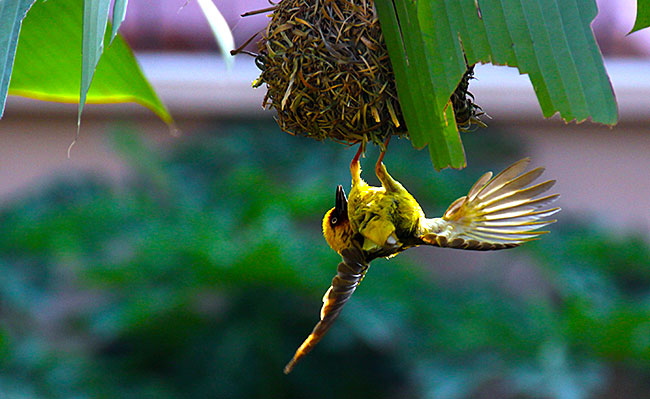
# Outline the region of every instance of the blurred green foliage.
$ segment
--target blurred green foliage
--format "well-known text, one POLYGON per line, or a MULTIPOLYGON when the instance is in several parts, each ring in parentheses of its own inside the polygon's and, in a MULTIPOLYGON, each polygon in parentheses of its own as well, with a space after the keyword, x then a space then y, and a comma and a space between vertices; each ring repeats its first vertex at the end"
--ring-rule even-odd
MULTIPOLYGON (((115 135, 114 144, 134 173, 125 184, 117 186, 101 176, 62 176, 8 204, 0 212, 0 393, 2 398, 406 398, 605 398, 608 392, 629 392, 628 397, 645 397, 650 379, 650 249, 643 236, 608 232, 564 216, 543 239, 514 250, 485 255, 487 265, 476 278, 447 280, 437 262, 453 257, 454 251, 422 247, 388 261, 374 261, 369 274, 328 335, 289 377, 281 369, 317 321, 320 302, 340 258, 328 248, 320 233, 320 217, 333 203, 336 184, 349 185, 348 163, 356 149, 293 137, 265 124, 229 124, 175 143, 170 149, 156 148, 132 133, 115 135), (500 283, 505 264, 523 262, 536 279, 535 292, 514 292, 500 283)), ((465 192, 484 170, 498 170, 518 158, 517 150, 493 132, 465 136, 472 161, 464 171, 432 172, 426 152, 415 152, 406 141, 393 141, 386 162, 391 172, 409 188, 431 214, 442 212, 448 203, 465 192)), ((364 164, 372 165, 377 154, 371 149, 364 164)), ((377 184, 372 172, 364 174, 369 182, 377 184)))

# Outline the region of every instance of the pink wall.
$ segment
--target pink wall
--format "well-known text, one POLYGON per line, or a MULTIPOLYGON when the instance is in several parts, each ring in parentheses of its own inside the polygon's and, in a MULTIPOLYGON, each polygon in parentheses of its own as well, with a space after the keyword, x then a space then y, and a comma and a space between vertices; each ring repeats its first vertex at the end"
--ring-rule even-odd
MULTIPOLYGON (((216 47, 208 26, 196 2, 192 0, 143 0, 138 2, 130 1, 122 31, 130 44, 137 50, 164 50, 187 51, 212 49, 216 47)), ((650 56, 650 29, 625 36, 632 29, 636 12, 636 0, 597 0, 600 12, 593 24, 594 29, 604 54, 610 56, 650 56)), ((269 0, 213 0, 229 22, 238 44, 242 43, 256 32, 264 28, 268 20, 265 15, 242 18, 238 17, 244 12, 270 7, 269 0)))
MULTIPOLYGON (((558 203, 566 212, 559 214, 559 219, 570 213, 578 213, 588 216, 595 222, 608 228, 640 230, 650 236, 650 133, 646 124, 622 123, 611 129, 586 122, 580 125, 566 125, 562 122, 532 118, 528 122, 503 120, 490 122, 491 126, 506 133, 524 146, 526 154, 533 159, 533 166, 546 166, 545 177, 558 180, 554 191, 562 194, 558 203)), ((0 126, 0 201, 37 187, 55 172, 94 171, 111 176, 118 182, 128 171, 112 150, 106 136, 114 122, 112 117, 92 111, 85 116, 82 126, 82 138, 74 148, 71 159, 66 159, 66 149, 74 137, 76 122, 74 105, 64 105, 70 109, 57 116, 26 114, 9 110, 0 126)), ((146 114, 134 117, 131 122, 138 131, 143 131, 154 141, 173 144, 184 140, 183 136, 176 138, 171 136, 163 123, 146 114)), ((198 127, 212 124, 211 118, 177 120, 179 128, 190 133, 198 127)), ((275 124, 268 113, 268 123, 275 124)), ((453 170, 442 173, 461 173, 453 170)))

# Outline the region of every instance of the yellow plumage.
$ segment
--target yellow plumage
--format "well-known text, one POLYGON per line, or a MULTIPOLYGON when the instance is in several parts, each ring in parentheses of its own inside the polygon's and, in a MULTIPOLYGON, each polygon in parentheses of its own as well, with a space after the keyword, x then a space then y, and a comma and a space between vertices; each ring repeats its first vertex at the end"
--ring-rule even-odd
POLYGON ((362 245, 363 251, 372 252, 384 248, 389 249, 399 245, 399 236, 411 235, 415 233, 420 219, 424 218, 424 213, 418 203, 403 186, 388 175, 382 165, 376 169, 378 177, 382 183, 382 187, 369 186, 360 176, 361 171, 357 156, 351 163, 352 184, 348 208, 348 214, 352 231, 360 233, 365 239, 362 245))
POLYGON ((548 181, 530 186, 542 173, 544 169, 539 168, 523 173, 530 162, 528 158, 518 161, 493 178, 491 172, 484 174, 470 190, 468 194, 453 202, 441 218, 426 218, 420 206, 411 194, 398 182, 389 175, 383 163, 378 162, 375 172, 381 183, 381 187, 371 187, 360 178, 359 160, 355 157, 351 165, 352 183, 348 208, 351 236, 358 233, 363 237, 362 247, 370 257, 390 256, 413 246, 428 245, 476 250, 493 250, 513 247, 534 239, 545 232, 536 230, 555 221, 545 219, 558 212, 560 208, 538 210, 559 198, 557 194, 536 198, 552 187, 556 181, 548 181))
POLYGON ((528 158, 518 161, 493 178, 491 172, 484 174, 474 185, 466 196, 461 197, 452 203, 441 218, 427 218, 415 198, 398 182, 390 176, 382 162, 383 152, 376 165, 375 172, 382 186, 372 187, 362 180, 359 162, 361 147, 351 164, 352 187, 347 201, 341 185, 337 188, 336 206, 327 212, 323 220, 323 233, 330 247, 344 258, 337 268, 337 273, 323 299, 324 304, 321 311, 321 319, 286 367, 285 373, 290 372, 297 361, 308 353, 327 331, 368 270, 370 261, 379 257, 391 257, 408 248, 423 245, 475 250, 495 250, 515 247, 548 232, 536 230, 556 221, 547 219, 561 208, 542 209, 558 198, 558 194, 538 197, 552 187, 555 180, 531 185, 543 172, 543 167, 523 173, 530 162, 528 158))

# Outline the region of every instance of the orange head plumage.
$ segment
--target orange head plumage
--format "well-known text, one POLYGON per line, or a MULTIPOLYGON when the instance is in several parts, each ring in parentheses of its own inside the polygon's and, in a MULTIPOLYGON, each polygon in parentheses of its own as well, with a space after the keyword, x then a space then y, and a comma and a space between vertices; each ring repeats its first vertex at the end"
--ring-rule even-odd
POLYGON ((326 240, 330 247, 338 253, 351 246, 352 231, 348 217, 348 202, 343 188, 339 185, 336 191, 335 207, 327 211, 323 219, 323 233, 326 240))

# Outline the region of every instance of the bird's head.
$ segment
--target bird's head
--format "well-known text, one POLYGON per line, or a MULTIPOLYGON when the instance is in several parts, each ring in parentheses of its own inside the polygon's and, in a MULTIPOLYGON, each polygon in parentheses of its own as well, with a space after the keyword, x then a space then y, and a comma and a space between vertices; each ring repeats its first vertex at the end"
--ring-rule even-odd
POLYGON ((348 217, 348 202, 343 188, 339 185, 336 191, 335 207, 327 211, 323 219, 323 233, 327 242, 332 249, 339 253, 351 245, 352 231, 348 217))

